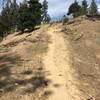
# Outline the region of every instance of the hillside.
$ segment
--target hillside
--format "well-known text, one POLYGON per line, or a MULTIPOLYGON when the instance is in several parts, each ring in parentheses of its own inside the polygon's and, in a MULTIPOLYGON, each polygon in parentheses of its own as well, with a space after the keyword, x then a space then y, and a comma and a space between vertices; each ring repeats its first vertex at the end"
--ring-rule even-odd
POLYGON ((71 65, 75 72, 73 75, 77 80, 75 83, 79 91, 79 95, 80 99, 78 100, 100 100, 100 95, 99 97, 100 91, 98 90, 100 90, 99 86, 100 86, 100 53, 100 30, 99 25, 100 27, 100 21, 96 20, 97 21, 92 20, 92 21, 87 19, 83 19, 83 20, 79 18, 80 19, 76 19, 76 22, 67 26, 66 25, 66 30, 65 34, 67 35, 64 35, 65 39, 70 41, 70 46, 71 46, 70 50, 72 57, 70 55, 72 62, 73 60, 72 65, 71 65))
POLYGON ((91 20, 87 18, 81 17, 74 19, 63 25, 62 23, 55 23, 51 25, 46 25, 37 30, 34 31, 30 33, 26 33, 21 35, 17 33, 8 35, 0 44, 0 100, 100 100, 100 95, 99 97, 100 91, 99 92, 100 84, 100 52, 100 21, 98 20, 91 20))

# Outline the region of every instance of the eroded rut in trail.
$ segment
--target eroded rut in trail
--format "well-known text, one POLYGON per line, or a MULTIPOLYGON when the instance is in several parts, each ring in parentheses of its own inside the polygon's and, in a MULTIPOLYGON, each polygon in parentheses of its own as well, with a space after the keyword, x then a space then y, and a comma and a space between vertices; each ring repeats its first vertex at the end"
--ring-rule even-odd
POLYGON ((51 80, 51 82, 48 87, 47 89, 53 93, 49 96, 48 95, 48 100, 80 100, 77 95, 78 95, 78 91, 75 85, 74 84, 74 80, 72 76, 73 71, 71 67, 70 69, 69 59, 70 53, 68 50, 68 47, 66 47, 70 44, 68 42, 67 46, 63 37, 63 35, 58 32, 55 31, 57 30, 52 30, 52 28, 50 32, 49 30, 48 33, 51 37, 51 43, 49 44, 49 48, 48 53, 44 58, 44 62, 46 70, 49 72, 49 75, 46 77, 51 80))

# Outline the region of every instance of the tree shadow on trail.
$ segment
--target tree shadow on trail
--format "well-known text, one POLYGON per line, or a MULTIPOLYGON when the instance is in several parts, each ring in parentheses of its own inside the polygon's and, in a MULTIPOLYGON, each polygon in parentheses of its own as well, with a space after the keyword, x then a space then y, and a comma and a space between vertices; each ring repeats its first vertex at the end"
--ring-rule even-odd
POLYGON ((12 74, 11 68, 15 66, 16 64, 16 67, 19 66, 21 60, 20 56, 19 56, 15 54, 11 55, 7 54, 9 55, 2 54, 1 56, 0 54, 0 92, 6 92, 14 89, 13 83, 15 79, 12 78, 13 72, 12 74))
POLYGON ((27 88, 24 92, 25 93, 34 93, 37 89, 42 88, 43 88, 47 87, 50 82, 50 80, 45 79, 45 77, 41 75, 42 76, 37 76, 30 78, 32 79, 27 80, 27 83, 31 83, 32 85, 32 87, 31 88, 27 88))
POLYGON ((35 73, 32 71, 25 72, 27 71, 23 70, 24 71, 23 73, 17 72, 15 70, 21 67, 22 69, 22 67, 24 68, 23 64, 22 66, 22 61, 23 61, 19 55, 14 54, 12 55, 0 55, 0 94, 3 95, 5 93, 10 92, 16 90, 19 86, 23 86, 25 87, 29 84, 31 84, 31 87, 27 87, 23 92, 24 93, 34 93, 37 89, 48 86, 48 85, 50 81, 51 80, 46 79, 44 74, 40 71, 42 70, 38 70, 38 71, 39 72, 35 73), (27 79, 26 77, 28 76, 32 76, 31 77, 27 79))

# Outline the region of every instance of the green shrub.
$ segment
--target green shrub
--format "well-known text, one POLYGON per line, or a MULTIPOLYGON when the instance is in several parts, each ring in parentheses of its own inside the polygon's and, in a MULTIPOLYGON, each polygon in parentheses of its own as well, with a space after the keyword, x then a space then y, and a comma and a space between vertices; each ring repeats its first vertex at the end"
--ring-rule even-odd
POLYGON ((68 17, 64 15, 62 22, 63 20, 63 24, 67 23, 69 20, 69 18, 68 17))

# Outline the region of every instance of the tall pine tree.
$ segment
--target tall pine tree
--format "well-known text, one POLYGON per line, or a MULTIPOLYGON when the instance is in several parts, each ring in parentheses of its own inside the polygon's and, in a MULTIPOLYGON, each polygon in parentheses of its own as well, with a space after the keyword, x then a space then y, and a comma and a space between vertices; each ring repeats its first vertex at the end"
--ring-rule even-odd
POLYGON ((43 1, 42 10, 42 22, 45 23, 49 23, 51 19, 48 13, 48 4, 47 0, 45 0, 43 1))
POLYGON ((9 32, 7 31, 11 32, 9 31, 14 31, 16 27, 17 19, 17 10, 18 6, 16 2, 16 0, 11 1, 13 0, 4 0, 3 3, 3 10, 2 8, 0 19, 0 24, 1 22, 0 26, 4 32, 9 32))
POLYGON ((11 8, 10 6, 11 10, 10 12, 12 21, 12 28, 11 26, 12 30, 12 31, 16 31, 17 27, 17 22, 18 10, 18 5, 16 0, 13 0, 12 4, 11 2, 11 8))
POLYGON ((29 10, 31 14, 31 23, 30 24, 34 25, 30 27, 33 27, 41 23, 41 14, 42 14, 41 10, 42 6, 40 2, 38 1, 40 0, 29 0, 28 4, 29 6, 29 10))
POLYGON ((88 8, 87 0, 83 0, 82 3, 82 13, 83 15, 87 15, 88 11, 88 10, 87 6, 88 8))
POLYGON ((82 9, 80 5, 78 4, 77 0, 74 0, 76 1, 72 4, 70 6, 68 10, 68 15, 72 14, 74 16, 72 17, 77 17, 81 15, 82 13, 82 9))
POLYGON ((0 20, 0 27, 1 29, 0 30, 3 32, 9 32, 11 29, 11 20, 10 9, 7 4, 3 9, 1 13, 0 20))
POLYGON ((3 29, 4 32, 10 31, 11 28, 11 14, 10 14, 10 11, 11 11, 10 6, 11 6, 11 0, 3 0, 3 9, 1 13, 1 18, 0 18, 0 21, 2 23, 1 25, 3 25, 1 26, 3 29), (2 26, 3 26, 3 27, 2 26))
POLYGON ((20 6, 18 10, 18 17, 16 18, 18 18, 17 22, 18 20, 17 26, 18 30, 19 30, 23 33, 25 29, 29 27, 28 22, 28 21, 30 18, 28 7, 26 2, 24 0, 24 2, 20 4, 20 6))
POLYGON ((93 17, 94 16, 98 14, 98 8, 95 0, 92 0, 90 8, 90 13, 93 17))
POLYGON ((23 32, 24 32, 25 29, 28 29, 29 31, 33 30, 35 26, 40 24, 41 22, 41 10, 42 6, 40 2, 38 1, 40 0, 30 0, 26 2, 26 0, 24 2, 24 3, 21 4, 18 12, 18 29, 23 32))

